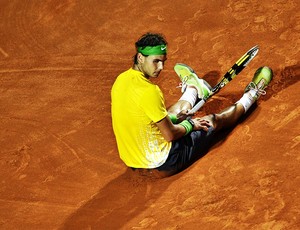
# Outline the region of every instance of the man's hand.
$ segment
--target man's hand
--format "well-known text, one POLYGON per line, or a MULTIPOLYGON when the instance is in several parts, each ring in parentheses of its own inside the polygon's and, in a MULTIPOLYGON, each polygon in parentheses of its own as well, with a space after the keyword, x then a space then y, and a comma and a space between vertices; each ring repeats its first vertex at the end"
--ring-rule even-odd
POLYGON ((211 120, 206 116, 205 117, 192 119, 194 123, 194 127, 193 130, 201 130, 208 131, 209 126, 210 127, 214 125, 213 124, 211 120))
POLYGON ((187 110, 184 110, 180 111, 177 115, 178 123, 182 122, 182 121, 187 119, 188 117, 192 117, 194 114, 195 113, 191 113, 187 110))

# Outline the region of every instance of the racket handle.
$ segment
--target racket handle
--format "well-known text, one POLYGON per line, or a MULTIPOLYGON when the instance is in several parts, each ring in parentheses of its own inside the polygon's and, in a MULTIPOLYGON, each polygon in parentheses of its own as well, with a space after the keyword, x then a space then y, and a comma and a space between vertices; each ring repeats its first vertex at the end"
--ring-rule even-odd
POLYGON ((189 112, 194 113, 198 111, 205 103, 205 100, 201 99, 189 112))

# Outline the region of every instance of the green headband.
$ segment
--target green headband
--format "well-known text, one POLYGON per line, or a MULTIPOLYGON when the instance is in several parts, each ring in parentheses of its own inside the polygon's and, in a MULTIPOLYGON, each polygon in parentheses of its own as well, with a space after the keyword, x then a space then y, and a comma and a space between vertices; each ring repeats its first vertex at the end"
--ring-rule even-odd
POLYGON ((141 47, 137 47, 137 51, 142 54, 145 55, 165 55, 167 52, 167 45, 159 45, 155 46, 151 46, 141 47))

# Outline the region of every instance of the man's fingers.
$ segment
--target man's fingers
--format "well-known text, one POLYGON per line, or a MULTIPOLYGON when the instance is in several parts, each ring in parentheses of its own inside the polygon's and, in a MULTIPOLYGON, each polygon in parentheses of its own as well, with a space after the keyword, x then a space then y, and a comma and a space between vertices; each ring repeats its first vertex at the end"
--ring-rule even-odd
POLYGON ((196 123, 196 128, 197 130, 201 130, 208 131, 209 127, 211 127, 210 123, 209 122, 209 121, 201 119, 202 118, 197 118, 195 119, 196 123))

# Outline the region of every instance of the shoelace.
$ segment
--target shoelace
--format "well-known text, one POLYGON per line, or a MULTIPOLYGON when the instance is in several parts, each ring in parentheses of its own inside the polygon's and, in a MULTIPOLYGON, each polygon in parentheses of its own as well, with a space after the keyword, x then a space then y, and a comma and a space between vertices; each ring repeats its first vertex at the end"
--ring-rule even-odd
POLYGON ((257 95, 259 96, 262 95, 266 95, 266 91, 257 87, 257 86, 254 82, 250 82, 249 86, 249 90, 253 89, 254 90, 255 90, 257 95))
POLYGON ((175 88, 181 88, 181 91, 184 92, 187 87, 187 84, 186 83, 188 79, 188 76, 184 76, 186 77, 183 77, 182 83, 181 81, 178 86, 175 88))

